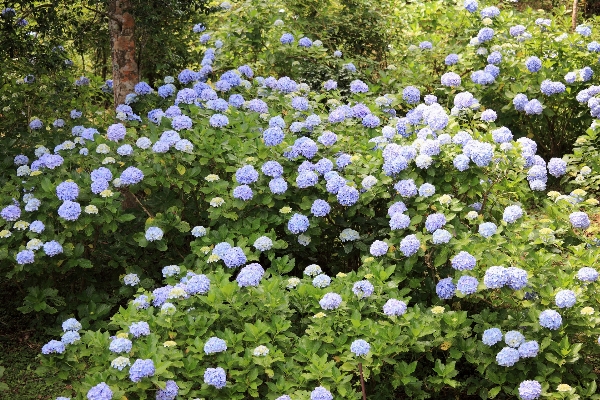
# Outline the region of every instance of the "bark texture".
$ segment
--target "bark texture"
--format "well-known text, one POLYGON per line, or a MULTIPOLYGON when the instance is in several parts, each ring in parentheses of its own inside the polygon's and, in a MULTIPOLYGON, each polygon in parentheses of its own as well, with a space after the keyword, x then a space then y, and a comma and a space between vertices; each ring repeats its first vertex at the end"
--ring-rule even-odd
POLYGON ((109 12, 111 16, 109 19, 109 28, 111 44, 111 55, 113 71, 113 89, 115 106, 124 103, 126 95, 134 91, 134 86, 139 82, 139 69, 136 60, 136 49, 134 37, 135 29, 135 21, 133 16, 129 11, 131 8, 130 0, 111 0, 109 4, 109 12))

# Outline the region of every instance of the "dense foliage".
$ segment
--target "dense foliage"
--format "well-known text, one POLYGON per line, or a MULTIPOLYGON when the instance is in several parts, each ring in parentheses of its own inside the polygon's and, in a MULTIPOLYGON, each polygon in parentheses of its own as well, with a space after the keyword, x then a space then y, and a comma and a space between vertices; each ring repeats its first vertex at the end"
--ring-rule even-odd
MULTIPOLYGON (((266 2, 224 6, 219 30, 192 29, 200 39, 189 51, 203 56, 198 65, 150 85, 142 81, 126 103, 116 107, 116 121, 101 110, 102 95, 93 90, 102 84, 76 85, 90 110, 29 118, 28 131, 37 146, 13 157, 0 194, 0 270, 27 293, 21 312, 56 314, 63 332, 42 348, 43 371, 54 372, 59 380, 81 374, 68 396, 91 399, 148 398, 309 399, 360 398, 362 374, 369 398, 448 398, 471 395, 483 398, 600 398, 590 358, 598 357, 597 264, 600 253, 590 218, 597 214, 595 148, 600 87, 593 85, 599 47, 592 27, 581 24, 573 34, 564 33, 565 21, 527 12, 521 15, 468 0, 458 6, 442 1, 402 5, 408 35, 392 44, 386 69, 369 71, 369 63, 323 43, 344 46, 325 31, 322 43, 295 30, 285 12, 269 13, 266 2), (539 149, 551 155, 576 136, 581 126, 591 127, 567 160, 539 157, 539 149), (548 129, 553 123, 570 132, 573 138, 548 129)), ((15 85, 14 97, 45 93, 52 80, 15 85)), ((311 12, 290 10, 309 20, 311 12)))

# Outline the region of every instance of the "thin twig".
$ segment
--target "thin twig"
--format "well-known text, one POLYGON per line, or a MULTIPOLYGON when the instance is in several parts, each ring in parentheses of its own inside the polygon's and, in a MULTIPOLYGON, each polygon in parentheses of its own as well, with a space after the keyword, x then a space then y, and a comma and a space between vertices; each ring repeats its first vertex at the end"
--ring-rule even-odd
POLYGON ((362 363, 358 363, 359 373, 360 373, 360 377, 362 392, 362 396, 363 400, 365 400, 367 399, 366 394, 366 390, 364 380, 362 367, 362 363))
POLYGON ((150 218, 154 218, 154 217, 145 207, 135 195, 135 194, 130 191, 128 192, 133 196, 136 201, 142 208, 150 218))

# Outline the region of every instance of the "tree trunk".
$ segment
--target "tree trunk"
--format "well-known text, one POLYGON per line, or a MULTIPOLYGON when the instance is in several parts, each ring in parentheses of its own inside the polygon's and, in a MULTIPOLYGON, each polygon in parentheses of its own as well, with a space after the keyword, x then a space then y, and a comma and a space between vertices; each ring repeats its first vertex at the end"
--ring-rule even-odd
POLYGON ((577 22, 578 4, 578 0, 573 0, 572 15, 572 31, 576 31, 575 30, 577 26, 577 22))
POLYGON ((139 71, 136 59, 136 49, 134 37, 135 23, 133 16, 130 12, 131 7, 130 0, 110 0, 109 7, 109 12, 112 18, 109 18, 109 28, 111 44, 111 55, 113 70, 113 84, 114 100, 115 106, 124 103, 126 95, 134 91, 134 86, 139 82, 139 71))

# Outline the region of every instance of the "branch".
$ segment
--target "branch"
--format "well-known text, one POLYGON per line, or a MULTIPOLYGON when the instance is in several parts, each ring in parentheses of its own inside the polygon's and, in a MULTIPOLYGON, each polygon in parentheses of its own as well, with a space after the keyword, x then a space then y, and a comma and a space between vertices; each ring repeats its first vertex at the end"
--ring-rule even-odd
POLYGON ((114 15, 110 13, 103 11, 97 10, 82 4, 82 8, 83 7, 98 14, 106 17, 117 22, 120 25, 122 25, 122 19, 120 19, 114 15))
POLYGON ((150 218, 154 218, 154 217, 145 207, 135 195, 135 194, 130 191, 128 192, 133 196, 136 201, 142 208, 150 218))

